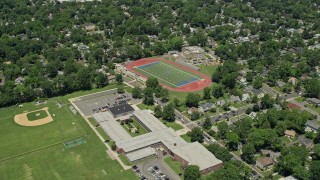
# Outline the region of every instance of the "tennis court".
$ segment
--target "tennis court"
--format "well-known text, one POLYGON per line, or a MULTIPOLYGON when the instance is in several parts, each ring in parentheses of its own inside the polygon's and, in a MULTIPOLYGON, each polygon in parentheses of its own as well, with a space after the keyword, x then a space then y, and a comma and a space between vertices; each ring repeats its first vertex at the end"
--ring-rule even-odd
POLYGON ((161 83, 170 87, 171 87, 175 88, 184 86, 193 82, 198 81, 202 79, 201 77, 197 75, 179 68, 175 66, 162 61, 156 61, 150 63, 139 66, 134 67, 135 70, 147 76, 148 77, 156 77, 159 81, 161 83))

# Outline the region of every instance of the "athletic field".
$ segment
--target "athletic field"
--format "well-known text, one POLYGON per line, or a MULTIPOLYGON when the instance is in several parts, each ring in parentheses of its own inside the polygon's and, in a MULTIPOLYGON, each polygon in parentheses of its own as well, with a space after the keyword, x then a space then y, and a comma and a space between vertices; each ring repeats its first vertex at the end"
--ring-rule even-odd
POLYGON ((146 58, 132 62, 127 65, 127 69, 145 78, 149 77, 153 77, 157 78, 161 85, 170 90, 179 91, 197 91, 202 89, 210 85, 211 81, 209 77, 196 71, 184 66, 171 61, 166 60, 158 58, 146 58))
MULTIPOLYGON (((17 106, 0 109, 0 179, 12 180, 17 179, 106 179, 138 179, 132 170, 123 170, 118 162, 109 158, 106 152, 106 147, 88 125, 78 112, 76 115, 69 109, 70 104, 67 99, 77 96, 96 92, 96 90, 88 92, 78 92, 67 96, 48 99, 46 104, 36 106, 34 102, 23 104, 22 109, 17 106), (42 116, 42 112, 38 110, 44 107, 48 107, 48 111, 52 115, 53 121, 47 124, 33 127, 22 126, 14 122, 14 116, 25 112, 36 111, 35 115, 42 116), (77 138, 82 138, 84 143, 79 143, 72 147, 66 148, 63 143, 77 138), (63 104, 60 108, 57 102, 63 104)), ((114 89, 114 84, 99 90, 114 89)))
POLYGON ((161 61, 157 61, 151 63, 140 66, 134 67, 134 69, 143 74, 149 77, 155 77, 163 84, 174 88, 181 87, 196 81, 201 80, 201 77, 189 72, 174 66, 168 63, 161 61))

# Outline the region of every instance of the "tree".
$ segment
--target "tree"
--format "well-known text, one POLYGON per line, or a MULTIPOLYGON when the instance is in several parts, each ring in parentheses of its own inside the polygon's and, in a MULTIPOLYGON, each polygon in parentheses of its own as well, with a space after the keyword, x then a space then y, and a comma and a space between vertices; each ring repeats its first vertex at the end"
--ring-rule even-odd
POLYGON ((199 166, 195 165, 188 165, 184 171, 184 179, 187 180, 197 180, 199 179, 201 175, 200 174, 200 170, 199 166))
POLYGON ((254 78, 253 85, 254 88, 259 89, 262 87, 263 82, 263 78, 259 76, 258 76, 254 78))
POLYGON ((162 109, 160 105, 157 105, 155 108, 154 112, 154 116, 158 118, 162 117, 162 112, 163 114, 162 109))
POLYGON ((315 180, 320 179, 320 160, 316 160, 318 161, 312 161, 310 165, 310 179, 315 180))
POLYGON ((149 77, 146 82, 146 87, 151 88, 153 90, 155 90, 159 85, 158 79, 153 77, 149 77))
POLYGON ((210 99, 211 97, 210 98, 211 92, 211 91, 209 87, 207 87, 203 89, 203 99, 210 99))
POLYGON ((96 84, 98 88, 101 88, 107 85, 108 85, 108 81, 107 77, 103 74, 102 73, 98 73, 95 79, 96 84))
POLYGON ((231 73, 224 75, 221 82, 223 82, 221 83, 230 89, 233 89, 235 87, 236 83, 236 77, 237 77, 235 73, 233 73, 229 74, 231 73))
POLYGON ((207 130, 211 128, 212 126, 212 125, 211 121, 209 117, 206 117, 204 123, 203 124, 203 128, 207 129, 207 130))
POLYGON ((160 93, 160 97, 162 102, 167 102, 169 99, 169 93, 168 89, 162 88, 162 89, 160 93))
POLYGON ((216 98, 222 97, 224 94, 224 87, 220 84, 215 85, 217 86, 213 86, 212 91, 213 96, 216 98))
POLYGON ((139 99, 143 97, 143 92, 141 88, 139 87, 134 87, 132 91, 132 97, 135 99, 139 99))
POLYGON ((269 95, 270 94, 266 94, 261 100, 261 109, 267 109, 272 108, 274 103, 272 99, 269 95))
POLYGON ((306 81, 305 85, 304 86, 307 93, 310 97, 320 98, 320 80, 317 78, 313 78, 311 79, 306 81))
POLYGON ((174 106, 172 103, 168 103, 170 104, 165 105, 163 109, 162 115, 164 120, 171 122, 175 121, 175 117, 174 106))
POLYGON ((224 139, 225 138, 227 133, 229 130, 229 128, 227 122, 223 121, 223 122, 218 123, 218 127, 219 133, 220 138, 224 139))
POLYGON ((193 121, 199 119, 200 117, 200 112, 196 111, 194 112, 192 112, 191 117, 192 122, 193 121))
POLYGON ((123 76, 120 74, 116 74, 116 81, 120 84, 124 83, 123 82, 123 76))
POLYGON ((224 162, 226 161, 230 161, 233 156, 230 153, 227 149, 222 147, 217 144, 211 144, 205 148, 209 149, 207 150, 209 151, 213 154, 219 159, 224 162))
POLYGON ((175 107, 179 107, 180 106, 180 102, 179 99, 175 98, 173 100, 173 105, 174 103, 175 107))
POLYGON ((199 94, 188 93, 186 97, 185 103, 187 107, 198 107, 198 105, 200 101, 201 98, 199 94))
POLYGON ((124 89, 124 88, 125 87, 121 86, 117 88, 117 93, 121 94, 125 92, 124 89))
POLYGON ((240 138, 239 138, 238 134, 237 134, 233 132, 230 132, 226 134, 227 144, 229 148, 229 149, 234 150, 236 150, 238 147, 238 143, 240 142, 240 138))
POLYGON ((144 91, 144 96, 143 103, 147 105, 152 105, 154 104, 153 91, 151 88, 146 88, 144 91))
POLYGON ((242 149, 242 151, 241 158, 248 163, 253 164, 255 162, 254 157, 254 155, 256 152, 254 145, 250 143, 246 144, 245 144, 242 149))
POLYGON ((191 138, 191 142, 199 141, 197 142, 202 143, 204 138, 203 131, 202 132, 201 128, 197 127, 195 128, 193 128, 192 131, 188 132, 188 136, 192 137, 191 138))

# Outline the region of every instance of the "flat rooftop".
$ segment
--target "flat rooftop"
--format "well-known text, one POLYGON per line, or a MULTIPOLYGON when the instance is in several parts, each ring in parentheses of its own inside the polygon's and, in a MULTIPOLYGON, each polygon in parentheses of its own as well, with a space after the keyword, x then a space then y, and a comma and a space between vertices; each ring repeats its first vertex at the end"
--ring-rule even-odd
POLYGON ((176 134, 174 130, 170 128, 166 128, 158 131, 152 132, 135 137, 131 139, 127 139, 123 141, 116 142, 117 146, 122 149, 126 152, 130 152, 139 149, 158 143, 162 143, 169 149, 181 146, 186 144, 188 143, 181 138, 181 137, 176 134))
POLYGON ((150 156, 155 155, 156 153, 154 149, 150 147, 146 147, 148 148, 141 149, 124 155, 126 155, 126 156, 129 160, 129 161, 133 162, 144 158, 150 156))
POLYGON ((108 110, 115 116, 126 113, 134 111, 133 107, 131 105, 127 104, 122 104, 117 106, 111 107, 109 107, 108 110))
POLYGON ((172 152, 185 160, 190 164, 188 165, 196 165, 200 167, 200 171, 201 171, 210 167, 218 165, 222 163, 222 161, 218 159, 210 152, 203 146, 198 142, 192 142, 194 143, 189 143, 183 146, 172 149, 172 152))
POLYGON ((164 129, 168 128, 164 125, 164 124, 153 115, 152 115, 150 111, 146 110, 136 110, 133 115, 143 124, 151 131, 156 131, 164 129))

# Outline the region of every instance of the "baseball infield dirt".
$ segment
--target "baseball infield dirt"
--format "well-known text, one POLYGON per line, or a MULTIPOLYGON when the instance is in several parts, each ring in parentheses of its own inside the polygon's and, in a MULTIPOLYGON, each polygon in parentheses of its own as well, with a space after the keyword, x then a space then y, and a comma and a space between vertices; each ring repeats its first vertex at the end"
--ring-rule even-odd
POLYGON ((45 107, 41 109, 40 110, 45 110, 47 112, 48 116, 44 118, 36 120, 30 121, 28 120, 27 115, 29 113, 39 111, 39 110, 34 111, 32 111, 16 115, 14 118, 14 121, 18 124, 24 126, 38 126, 43 125, 49 123, 53 121, 53 119, 49 112, 48 111, 48 107, 45 107))

